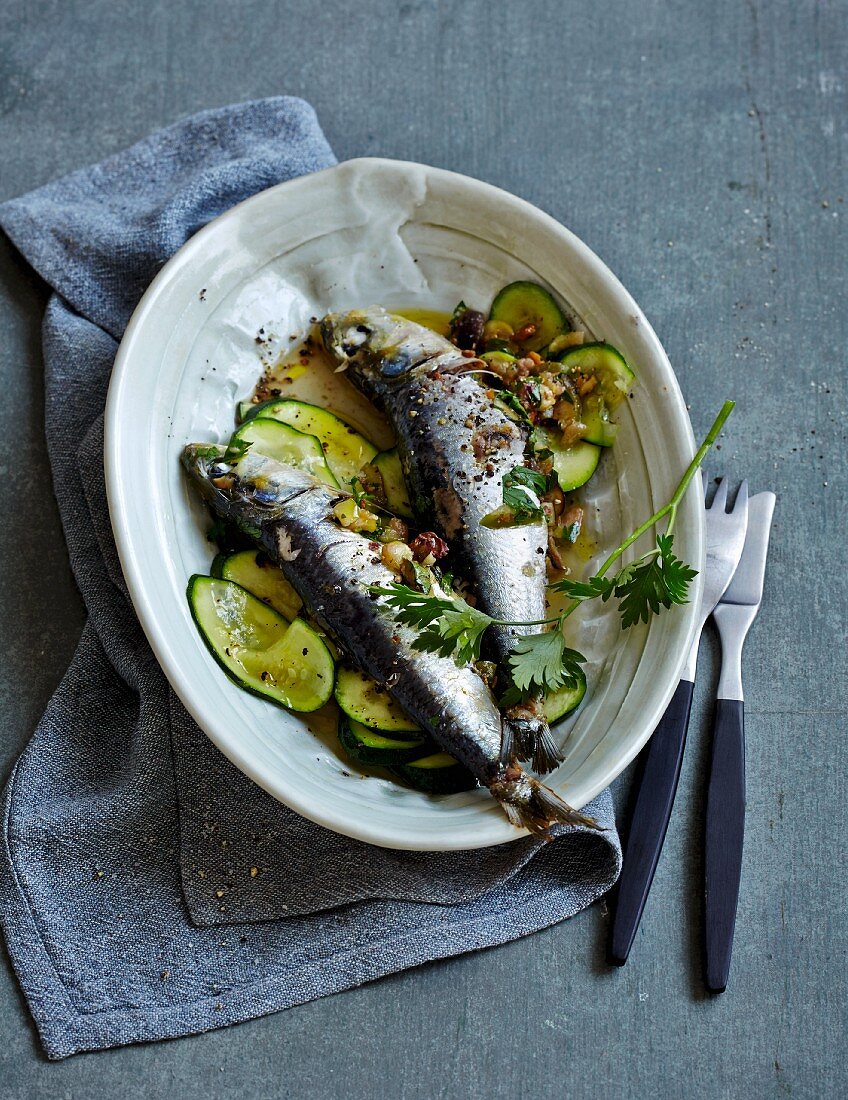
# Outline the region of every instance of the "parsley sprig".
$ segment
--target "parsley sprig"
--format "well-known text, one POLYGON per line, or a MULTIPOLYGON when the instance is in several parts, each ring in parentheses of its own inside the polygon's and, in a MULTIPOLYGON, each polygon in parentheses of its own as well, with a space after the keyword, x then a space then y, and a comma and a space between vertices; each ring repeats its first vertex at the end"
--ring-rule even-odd
MULTIPOLYGON (((567 646, 562 629, 566 619, 586 600, 618 598, 622 628, 627 628, 641 621, 648 622, 652 614, 687 602, 689 585, 697 573, 673 553, 673 529, 680 504, 694 475, 731 414, 735 403, 726 401, 667 504, 638 527, 605 560, 594 576, 583 582, 564 578, 549 587, 572 598, 570 603, 558 616, 539 620, 515 622, 490 617, 451 593, 449 583, 443 588, 434 581, 422 592, 399 583, 371 588, 372 594, 385 596, 386 605, 393 610, 398 621, 420 630, 413 647, 451 657, 461 666, 479 660, 482 638, 489 626, 553 626, 550 631, 521 636, 506 658, 511 684, 500 703, 509 706, 529 696, 549 693, 571 685, 581 676, 585 656, 567 646), (667 518, 666 532, 657 536, 655 547, 613 573, 609 571, 638 539, 658 523, 667 518)), ((521 467, 511 472, 518 475, 510 486, 504 485, 505 505, 508 492, 516 494, 509 507, 532 505, 531 494, 538 496, 535 472, 521 467)))
POLYGON ((399 583, 393 583, 386 587, 374 586, 369 590, 374 594, 384 596, 386 604, 394 610, 397 621, 415 628, 420 632, 413 644, 413 648, 453 657, 457 664, 466 665, 479 659, 482 636, 494 620, 466 603, 461 597, 449 594, 433 580, 427 591, 421 592, 399 583))

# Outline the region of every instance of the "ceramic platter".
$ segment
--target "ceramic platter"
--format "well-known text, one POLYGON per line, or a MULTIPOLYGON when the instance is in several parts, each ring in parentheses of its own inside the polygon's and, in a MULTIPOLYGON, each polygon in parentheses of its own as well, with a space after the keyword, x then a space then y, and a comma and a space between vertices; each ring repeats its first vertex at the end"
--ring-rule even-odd
MULTIPOLYGON (((546 214, 515 197, 474 179, 418 164, 363 158, 271 188, 227 212, 194 236, 159 273, 134 314, 117 355, 107 406, 105 464, 111 517, 125 577, 142 626, 173 688, 206 734, 248 776, 294 810, 328 828, 381 846, 441 850, 493 846, 522 836, 482 790, 431 798, 379 776, 358 774, 340 754, 329 710, 300 717, 242 692, 217 668, 193 625, 184 593, 189 575, 209 570, 208 521, 185 483, 177 458, 184 443, 228 439, 237 400, 250 394, 264 366, 290 346, 289 339, 326 311, 372 305, 449 310, 461 299, 485 310, 497 290, 514 279, 533 279, 548 287, 590 336, 616 344, 637 372, 633 396, 620 410, 619 440, 606 454, 587 494, 594 558, 584 563, 587 571, 637 523, 666 501, 695 450, 688 415, 668 359, 642 312, 616 278, 581 241, 546 214)), ((694 623, 700 582, 696 579, 690 604, 623 633, 612 605, 570 620, 568 640, 589 655, 589 692, 581 709, 556 730, 568 757, 548 781, 570 804, 581 808, 622 771, 648 738, 676 686, 694 623)), ((698 568, 703 558, 702 502, 697 484, 691 488, 677 519, 676 551, 698 568)), ((370 415, 353 389, 336 388, 331 396, 336 411, 364 430, 370 415)))

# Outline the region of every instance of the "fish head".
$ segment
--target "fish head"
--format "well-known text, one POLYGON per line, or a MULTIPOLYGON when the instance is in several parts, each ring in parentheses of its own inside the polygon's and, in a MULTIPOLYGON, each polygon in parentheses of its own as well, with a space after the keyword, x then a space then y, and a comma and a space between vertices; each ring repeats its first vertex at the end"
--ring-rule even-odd
POLYGON ((226 446, 213 444, 187 444, 182 453, 181 462, 189 477, 214 511, 255 537, 264 524, 278 519, 291 499, 308 490, 339 496, 309 474, 249 450, 235 455, 226 446))
POLYGON ((350 379, 368 394, 378 394, 393 383, 404 379, 414 372, 433 369, 443 356, 457 357, 459 353, 451 343, 435 332, 375 305, 366 309, 326 314, 321 323, 321 333, 324 346, 335 362, 337 371, 347 371, 350 379))

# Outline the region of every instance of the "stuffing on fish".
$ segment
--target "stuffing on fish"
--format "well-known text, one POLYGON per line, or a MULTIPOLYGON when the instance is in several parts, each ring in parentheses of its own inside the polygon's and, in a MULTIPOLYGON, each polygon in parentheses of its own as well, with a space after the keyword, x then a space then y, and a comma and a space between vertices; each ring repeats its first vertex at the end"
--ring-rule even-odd
MULTIPOLYGON (((503 413, 475 378, 485 364, 465 358, 457 347, 433 331, 378 307, 327 315, 320 324, 324 345, 347 376, 387 415, 395 434, 415 514, 424 526, 435 526, 449 543, 453 568, 472 584, 478 607, 489 615, 509 622, 536 621, 545 616, 547 529, 543 522, 496 530, 481 526, 482 518, 502 503, 502 477, 525 460, 526 430, 503 413)), ((539 696, 505 712, 503 758, 508 759, 513 749, 520 759, 531 760, 538 773, 552 770, 563 758, 543 715, 539 696)), ((540 627, 495 626, 486 635, 492 657, 502 666, 518 635, 536 632, 540 627)))
POLYGON ((194 443, 184 448, 182 462, 192 481, 215 512, 247 531, 279 566, 316 621, 357 666, 383 686, 399 704, 446 751, 455 756, 498 801, 513 824, 544 835, 553 823, 595 825, 592 820, 574 810, 536 779, 524 772, 514 759, 501 759, 501 715, 486 684, 471 667, 459 667, 449 658, 413 649, 416 630, 398 624, 370 588, 389 584, 396 578, 381 562, 379 546, 361 535, 342 528, 333 517, 333 505, 348 496, 296 469, 250 451, 231 463, 224 461, 225 448, 194 443))

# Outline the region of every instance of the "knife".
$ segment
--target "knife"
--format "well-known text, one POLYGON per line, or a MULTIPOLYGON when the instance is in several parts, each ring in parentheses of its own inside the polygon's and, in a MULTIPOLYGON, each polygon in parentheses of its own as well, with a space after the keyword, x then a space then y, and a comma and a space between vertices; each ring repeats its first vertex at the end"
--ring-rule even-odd
POLYGON ((705 880, 706 988, 717 994, 725 990, 729 975, 740 882, 744 831, 745 785, 744 709, 741 670, 741 658, 744 641, 761 605, 769 538, 776 497, 772 492, 763 492, 749 499, 748 527, 741 559, 729 586, 712 615, 721 640, 722 664, 714 716, 710 771, 707 796, 705 851, 705 880))

